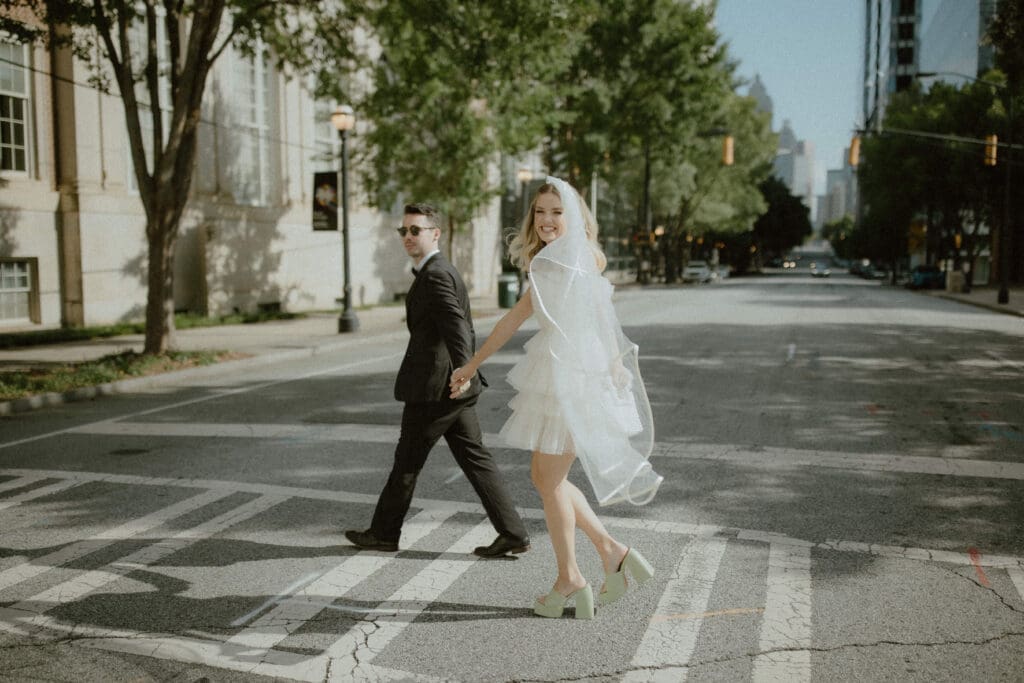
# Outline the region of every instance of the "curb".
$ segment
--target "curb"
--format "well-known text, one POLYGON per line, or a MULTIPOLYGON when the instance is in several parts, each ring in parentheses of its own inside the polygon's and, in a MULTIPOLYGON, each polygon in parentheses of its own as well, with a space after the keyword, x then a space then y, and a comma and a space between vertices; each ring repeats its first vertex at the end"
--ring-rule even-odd
POLYGON ((404 330, 378 333, 353 341, 349 339, 329 342, 304 348, 270 352, 208 365, 146 376, 125 379, 97 385, 77 388, 66 392, 51 392, 0 402, 0 416, 7 416, 62 404, 96 399, 103 396, 118 394, 165 385, 192 378, 210 376, 220 373, 258 367, 277 362, 310 357, 344 347, 380 342, 404 334, 404 330))
POLYGON ((1014 308, 1009 308, 1005 305, 995 304, 967 299, 958 297, 954 295, 945 293, 936 293, 931 295, 939 298, 989 310, 993 312, 1019 317, 1024 317, 1024 311, 1018 310, 1014 308))
MULTIPOLYGON (((77 388, 66 392, 51 392, 0 402, 0 417, 4 417, 67 403, 91 400, 105 396, 161 386, 192 378, 211 376, 221 373, 255 368, 278 362, 311 357, 343 348, 383 342, 407 336, 408 332, 403 325, 400 329, 376 332, 357 339, 348 338, 330 341, 304 348, 269 352, 203 366, 139 377, 125 379, 98 385, 77 388)), ((498 320, 505 312, 488 310, 478 316, 474 315, 474 325, 478 330, 483 326, 489 326, 498 320)))

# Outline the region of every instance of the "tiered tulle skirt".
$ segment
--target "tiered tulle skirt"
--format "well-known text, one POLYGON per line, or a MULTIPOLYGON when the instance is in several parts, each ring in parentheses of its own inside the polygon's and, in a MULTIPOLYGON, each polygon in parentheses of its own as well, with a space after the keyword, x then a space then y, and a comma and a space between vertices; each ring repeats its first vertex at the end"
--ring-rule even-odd
POLYGON ((517 393, 509 403, 512 413, 500 431, 499 436, 504 443, 510 447, 552 454, 573 453, 573 443, 566 423, 560 411, 553 384, 553 360, 550 354, 546 331, 542 330, 524 345, 525 356, 508 373, 507 380, 517 393))

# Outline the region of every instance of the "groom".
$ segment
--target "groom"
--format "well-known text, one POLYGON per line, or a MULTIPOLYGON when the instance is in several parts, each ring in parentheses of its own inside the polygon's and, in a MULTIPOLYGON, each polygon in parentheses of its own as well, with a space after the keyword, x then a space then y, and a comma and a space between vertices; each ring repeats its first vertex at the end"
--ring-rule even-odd
POLYGON ((475 339, 467 290, 457 270, 441 254, 438 248, 440 233, 438 211, 428 204, 405 205, 402 227, 398 229, 406 251, 413 261, 414 281, 406 296, 406 318, 411 337, 395 383, 395 399, 404 402, 400 434, 390 475, 378 500, 369 530, 344 532, 349 541, 361 549, 397 552, 402 524, 412 501, 416 480, 432 447, 443 435, 457 462, 478 495, 498 536, 492 544, 475 548, 474 553, 485 558, 528 551, 531 544, 522 521, 503 486, 500 473, 483 442, 475 406, 484 382, 477 374, 457 399, 450 399, 450 374, 469 360, 475 351, 475 339))

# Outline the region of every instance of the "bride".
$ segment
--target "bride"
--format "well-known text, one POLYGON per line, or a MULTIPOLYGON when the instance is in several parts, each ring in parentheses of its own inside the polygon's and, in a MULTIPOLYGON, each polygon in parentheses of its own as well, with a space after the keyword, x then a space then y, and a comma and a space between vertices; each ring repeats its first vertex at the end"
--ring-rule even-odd
POLYGON ((560 617, 568 601, 574 601, 575 618, 591 618, 594 613, 594 593, 578 567, 575 551, 575 528, 583 529, 600 556, 605 572, 604 584, 597 597, 600 604, 610 604, 627 592, 627 571, 637 583, 651 578, 654 569, 638 551, 612 537, 594 512, 583 493, 566 478, 574 460, 579 460, 601 506, 625 500, 638 505, 650 502, 662 480, 647 462, 653 446, 653 420, 638 366, 637 347, 624 336, 611 302, 612 284, 601 274, 607 261, 597 241, 597 225, 582 199, 567 182, 550 176, 535 195, 521 229, 509 247, 514 263, 529 273, 528 293, 497 323, 491 335, 465 366, 455 369, 450 380, 454 399, 486 359, 501 348, 530 316, 536 314, 540 331, 525 345, 526 357, 510 370, 508 380, 518 393, 509 404, 512 414, 499 433, 509 446, 532 450, 531 479, 542 499, 545 518, 557 561, 557 576, 550 593, 536 601, 533 612, 544 617, 560 617))

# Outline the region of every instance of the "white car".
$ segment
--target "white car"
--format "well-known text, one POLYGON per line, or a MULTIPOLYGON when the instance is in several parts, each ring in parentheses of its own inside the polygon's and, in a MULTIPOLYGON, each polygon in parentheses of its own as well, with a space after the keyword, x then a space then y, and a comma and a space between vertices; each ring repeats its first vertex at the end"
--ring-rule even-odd
POLYGON ((711 271, 706 261, 700 260, 690 260, 684 270, 682 276, 683 282, 691 282, 706 283, 711 281, 713 276, 711 271))

